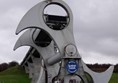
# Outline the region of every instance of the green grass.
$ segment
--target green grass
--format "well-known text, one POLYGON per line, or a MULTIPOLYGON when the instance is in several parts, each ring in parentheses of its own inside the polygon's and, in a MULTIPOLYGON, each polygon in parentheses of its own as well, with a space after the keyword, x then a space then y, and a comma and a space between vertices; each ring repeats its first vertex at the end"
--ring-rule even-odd
POLYGON ((110 83, 118 83, 118 73, 114 73, 111 78, 109 82, 110 83))
MULTIPOLYGON (((30 83, 31 79, 29 79, 28 74, 26 74, 24 70, 21 68, 17 66, 10 68, 2 72, 0 72, 0 83, 30 83)), ((110 83, 118 83, 118 73, 114 73, 111 78, 109 82, 110 83)))
POLYGON ((0 72, 0 83, 30 83, 30 80, 28 76, 23 69, 17 66, 15 67, 13 67, 6 70, 2 72, 0 72))

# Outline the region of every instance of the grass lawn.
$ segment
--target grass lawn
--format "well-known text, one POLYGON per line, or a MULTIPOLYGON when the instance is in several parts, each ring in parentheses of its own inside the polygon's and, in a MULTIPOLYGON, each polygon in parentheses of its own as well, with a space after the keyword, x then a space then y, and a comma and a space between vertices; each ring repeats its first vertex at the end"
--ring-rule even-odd
POLYGON ((30 81, 27 76, 23 75, 2 75, 4 76, 0 76, 0 83, 30 83, 30 81))
POLYGON ((6 70, 2 72, 0 72, 0 83, 30 83, 30 80, 28 76, 23 69, 17 66, 15 67, 13 67, 6 70))
POLYGON ((118 83, 118 73, 114 73, 111 78, 109 82, 110 83, 118 83))
MULTIPOLYGON (((0 83, 30 83, 31 79, 29 79, 28 74, 26 74, 24 70, 21 68, 17 66, 15 67, 13 67, 6 70, 2 72, 0 72, 0 83)), ((114 73, 111 78, 109 82, 110 83, 118 83, 118 73, 114 73)))

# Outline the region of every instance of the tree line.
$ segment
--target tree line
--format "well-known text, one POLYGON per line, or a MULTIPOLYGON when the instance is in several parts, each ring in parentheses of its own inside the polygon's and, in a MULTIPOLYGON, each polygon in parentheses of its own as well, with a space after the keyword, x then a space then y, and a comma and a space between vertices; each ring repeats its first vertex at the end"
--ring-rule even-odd
MULTIPOLYGON (((109 68, 110 65, 111 67, 111 64, 99 64, 95 63, 97 64, 87 64, 88 67, 92 70, 98 72, 102 72, 109 68)), ((13 62, 5 63, 1 63, 0 66, 0 72, 5 70, 11 67, 17 66, 18 65, 19 67, 19 63, 15 61, 11 61, 13 62)), ((118 73, 118 64, 117 64, 113 67, 116 67, 114 69, 114 73, 118 73)))
POLYGON ((1 63, 0 66, 0 72, 5 70, 11 67, 13 67, 17 65, 19 65, 19 63, 15 61, 11 61, 13 62, 5 63, 1 63))
MULTIPOLYGON (((110 65, 111 67, 111 64, 99 64, 95 63, 97 64, 87 64, 88 67, 92 70, 98 72, 102 72, 109 68, 110 65)), ((118 64, 117 64, 115 65, 114 66, 114 71, 112 72, 117 73, 118 73, 118 64)))

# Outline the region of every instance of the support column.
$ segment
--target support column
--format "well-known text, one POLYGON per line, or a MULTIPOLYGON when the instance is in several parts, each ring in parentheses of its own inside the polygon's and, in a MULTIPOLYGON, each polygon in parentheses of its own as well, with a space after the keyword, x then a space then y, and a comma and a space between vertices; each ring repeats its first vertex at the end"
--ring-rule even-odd
POLYGON ((29 69, 27 65, 24 65, 25 71, 27 73, 29 73, 29 69))
POLYGON ((34 67, 33 63, 28 62, 29 72, 29 78, 33 78, 34 74, 34 67))

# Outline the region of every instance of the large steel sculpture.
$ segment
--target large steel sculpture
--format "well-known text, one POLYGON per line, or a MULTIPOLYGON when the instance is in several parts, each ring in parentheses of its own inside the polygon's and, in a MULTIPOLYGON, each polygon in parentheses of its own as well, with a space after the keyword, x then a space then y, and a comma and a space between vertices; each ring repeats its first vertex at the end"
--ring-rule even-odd
POLYGON ((22 67, 23 65, 26 70, 26 73, 29 73, 29 77, 32 78, 32 82, 30 83, 108 83, 109 80, 112 74, 113 68, 114 67, 110 67, 109 69, 102 73, 97 73, 90 70, 82 60, 81 57, 78 52, 77 48, 75 44, 73 33, 73 16, 71 11, 69 7, 66 3, 61 0, 46 0, 48 1, 43 1, 38 4, 29 10, 26 15, 22 18, 21 22, 20 22, 16 31, 16 34, 18 34, 22 31, 26 29, 26 32, 22 35, 21 36, 16 43, 16 44, 14 48, 15 51, 18 47, 25 46, 30 46, 30 49, 22 63, 22 67), (62 16, 45 14, 43 13, 45 8, 50 5, 51 5, 53 4, 57 5, 61 7, 67 12, 67 16, 62 16))

